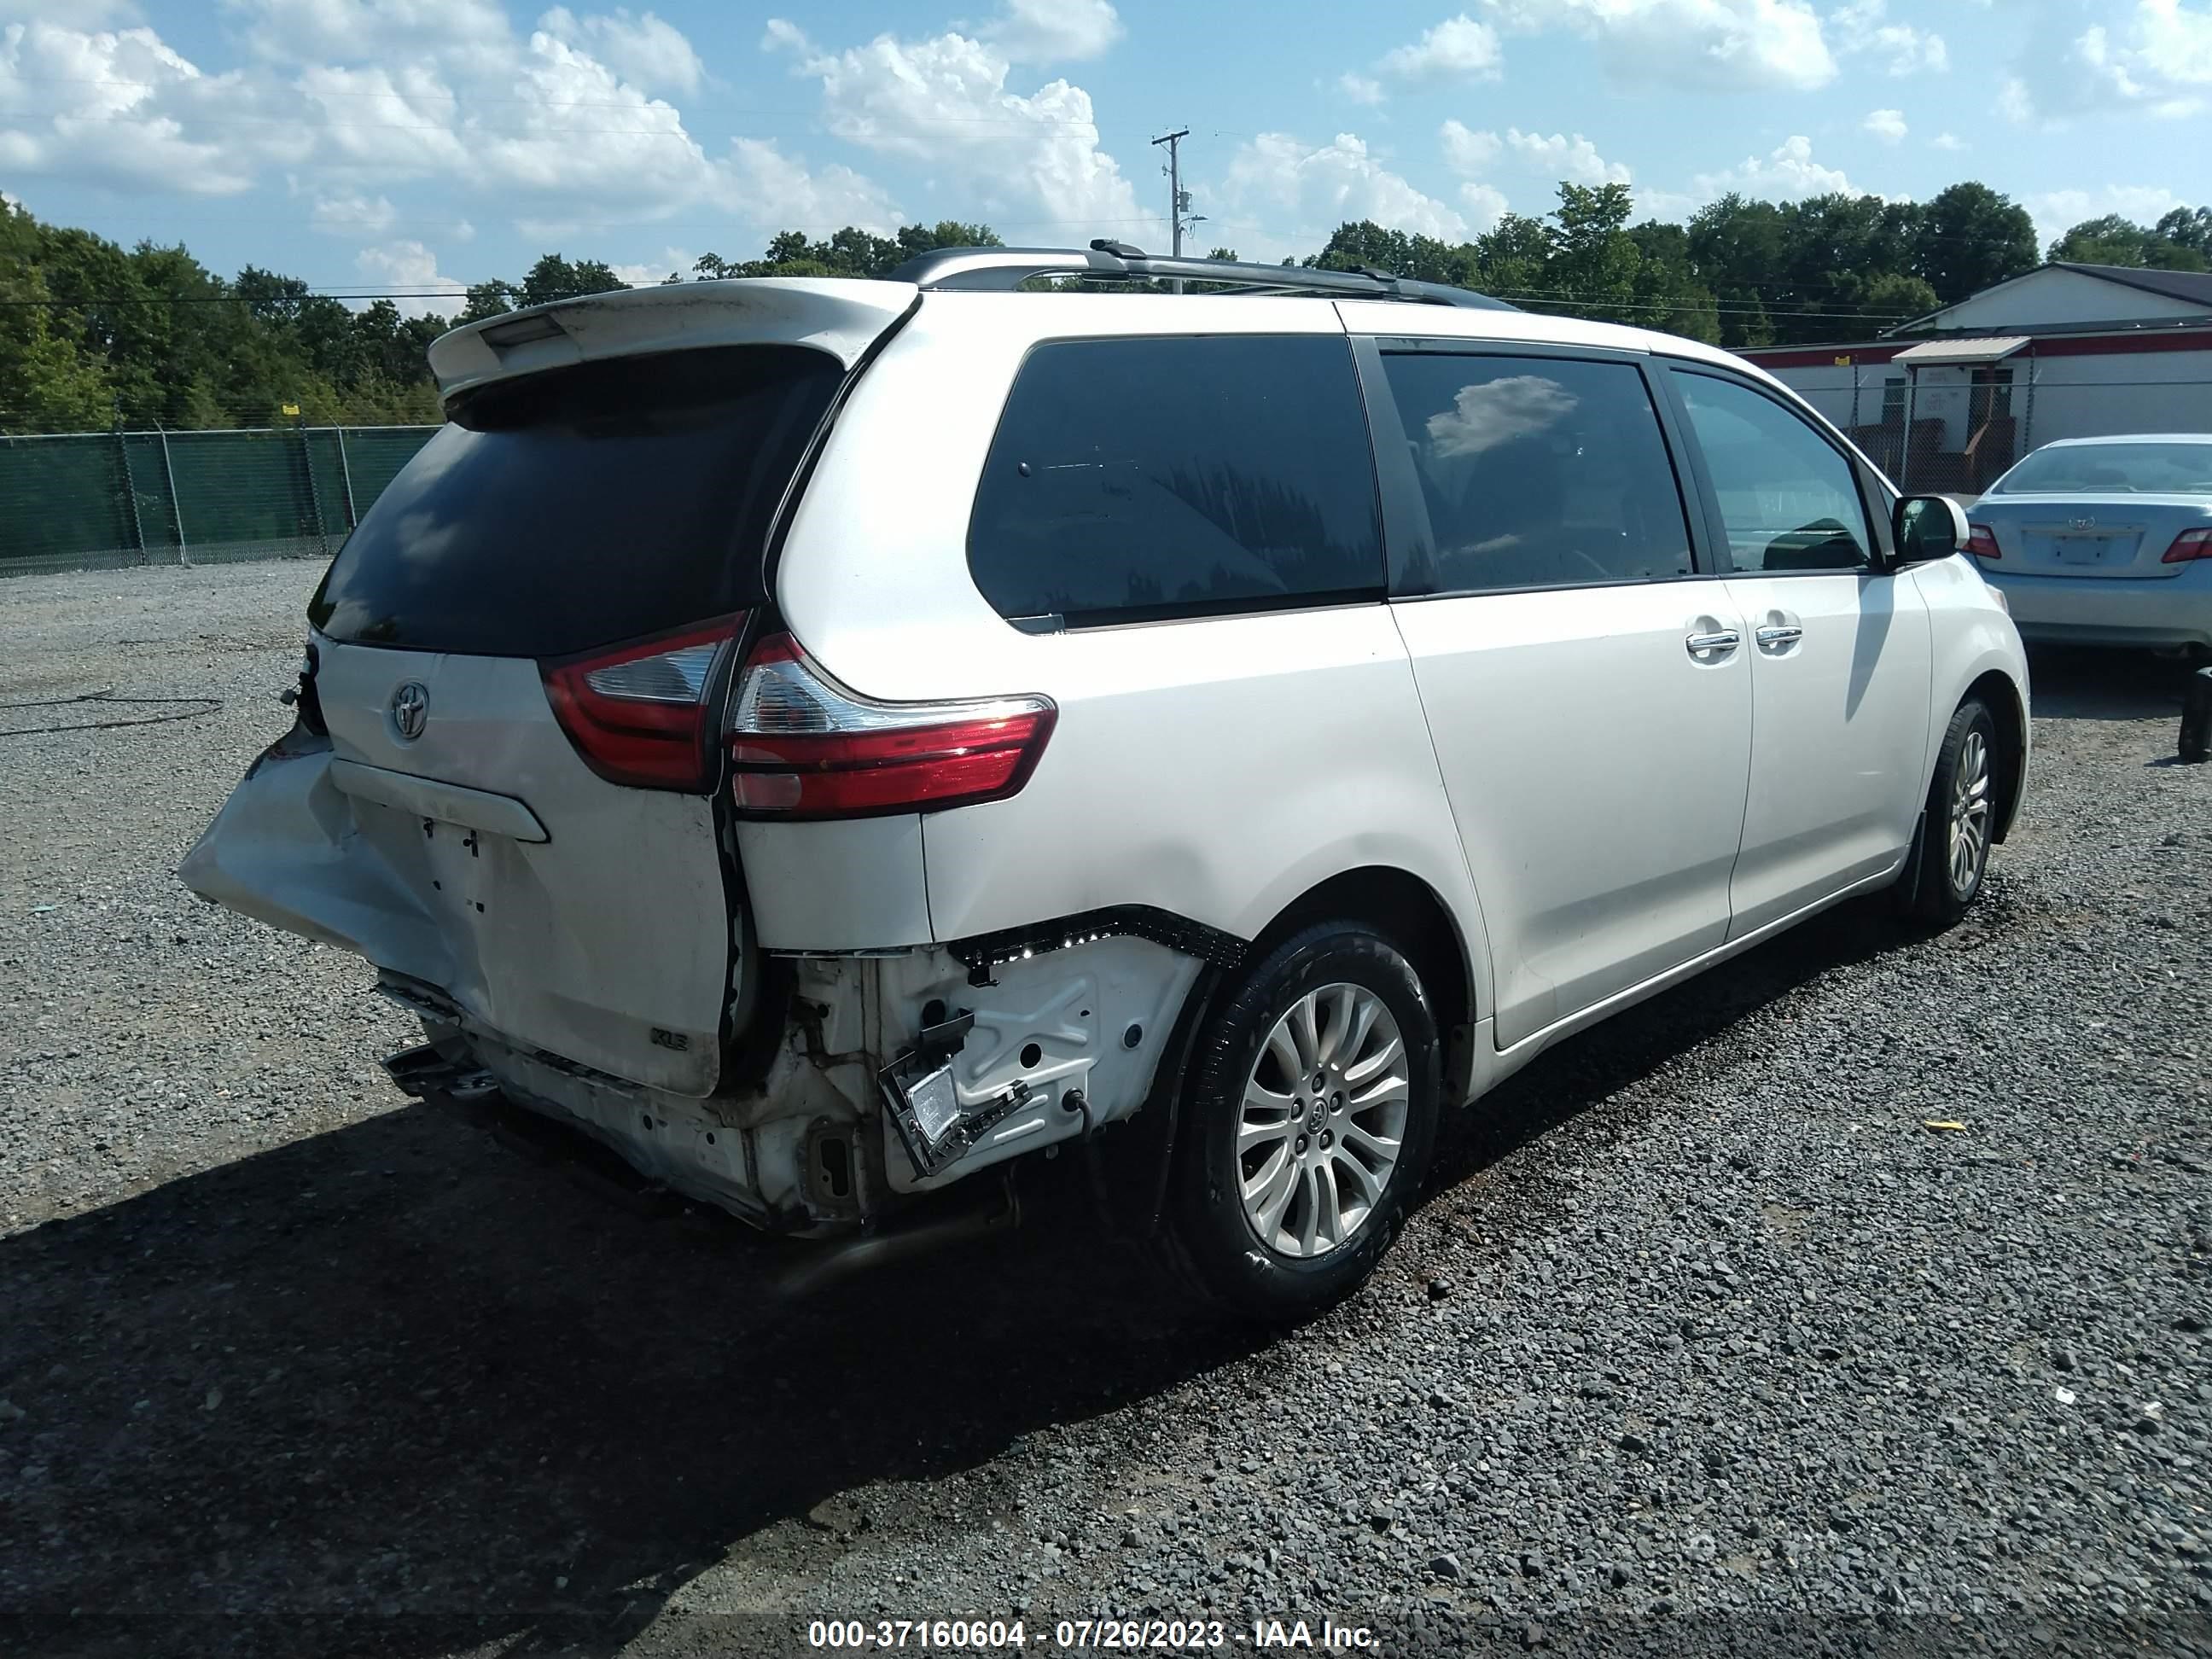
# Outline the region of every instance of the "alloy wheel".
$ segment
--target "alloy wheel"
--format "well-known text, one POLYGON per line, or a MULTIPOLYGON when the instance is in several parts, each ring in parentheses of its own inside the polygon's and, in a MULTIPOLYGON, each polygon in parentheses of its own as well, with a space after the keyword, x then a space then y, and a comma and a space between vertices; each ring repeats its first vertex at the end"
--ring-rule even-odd
POLYGON ((1989 746, 1984 733, 1978 729, 1967 731, 1960 749, 1954 780, 1948 833, 1948 871, 1954 891, 1960 895, 1971 893, 1978 878, 1989 848, 1992 809, 1989 746))
POLYGON ((1315 1258, 1340 1248, 1364 1225, 1383 1195, 1398 1161, 1410 1108, 1410 1070, 1399 1027, 1381 997, 1363 986, 1339 981, 1306 993, 1278 1018, 1243 1087, 1237 1144, 1237 1178, 1245 1215, 1255 1236, 1273 1252, 1295 1258, 1315 1258))

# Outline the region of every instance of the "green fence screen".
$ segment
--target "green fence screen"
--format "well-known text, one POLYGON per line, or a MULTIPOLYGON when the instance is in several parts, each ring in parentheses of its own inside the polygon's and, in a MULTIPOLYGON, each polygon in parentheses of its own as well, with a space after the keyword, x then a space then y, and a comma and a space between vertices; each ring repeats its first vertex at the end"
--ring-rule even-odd
POLYGON ((152 564, 198 564, 284 557, 327 558, 394 476, 439 428, 424 426, 143 432, 0 437, 0 575, 152 564))

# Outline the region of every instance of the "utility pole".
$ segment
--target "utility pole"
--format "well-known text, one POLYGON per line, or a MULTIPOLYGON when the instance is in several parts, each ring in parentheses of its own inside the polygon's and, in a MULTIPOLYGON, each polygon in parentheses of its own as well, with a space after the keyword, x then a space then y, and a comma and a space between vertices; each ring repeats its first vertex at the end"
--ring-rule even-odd
MULTIPOLYGON (((1179 163, 1179 143, 1189 135, 1189 129, 1182 129, 1151 141, 1155 147, 1164 143, 1169 149, 1167 171, 1170 184, 1171 253, 1180 258, 1185 213, 1188 205, 1188 199, 1180 185, 1179 163)), ((1183 293, 1182 281, 1179 278, 1173 281, 1172 292, 1183 293)))

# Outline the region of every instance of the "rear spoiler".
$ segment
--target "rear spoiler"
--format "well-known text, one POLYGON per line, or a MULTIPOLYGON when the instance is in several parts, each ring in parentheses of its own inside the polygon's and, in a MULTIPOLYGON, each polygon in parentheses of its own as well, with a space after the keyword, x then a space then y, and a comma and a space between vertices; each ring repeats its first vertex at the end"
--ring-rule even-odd
POLYGON ((735 278, 659 285, 585 296, 508 313, 453 330, 431 343, 428 355, 441 400, 498 380, 592 360, 704 346, 755 343, 804 344, 830 353, 849 370, 873 342, 915 306, 920 291, 913 283, 862 279, 735 278))

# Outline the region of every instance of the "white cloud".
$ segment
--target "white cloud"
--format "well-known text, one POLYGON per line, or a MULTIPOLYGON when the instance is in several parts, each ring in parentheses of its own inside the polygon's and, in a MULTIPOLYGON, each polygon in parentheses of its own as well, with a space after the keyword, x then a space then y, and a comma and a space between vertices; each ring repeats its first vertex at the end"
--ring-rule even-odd
POLYGON ((1999 109, 2012 119, 2056 125, 2080 117, 2142 113, 2172 118, 2191 118, 2212 107, 2212 5, 2192 5, 2183 0, 2136 0, 2114 24, 2094 24, 2069 40, 2051 32, 2060 26, 2056 13, 2027 37, 2017 61, 2017 72, 2004 84, 1999 109))
POLYGON ((850 225, 881 233, 895 229, 904 219, 883 188, 850 168, 836 163, 811 173, 800 159, 784 155, 773 141, 741 138, 734 141, 725 165, 730 201, 756 223, 772 228, 809 227, 817 231, 850 225))
POLYGON ((1019 224, 1024 210, 1038 209, 1059 240, 1107 233, 1128 240, 1164 227, 1139 210, 1134 191, 1113 156, 1103 151, 1089 93, 1059 78, 1025 95, 1008 89, 1011 61, 996 46, 953 33, 911 42, 887 34, 842 52, 817 49, 795 26, 773 19, 763 45, 797 54, 793 73, 821 82, 824 122, 836 137, 879 152, 913 158, 961 179, 983 213, 1019 224))
POLYGON ((386 64, 434 52, 450 62, 493 69, 512 45, 513 33, 499 0, 224 0, 224 9, 247 16, 246 41, 259 54, 284 64, 323 64, 341 62, 386 64))
POLYGON ((2093 97, 2099 93, 2168 117, 2193 116, 2212 102, 2212 7, 2187 7, 2179 0, 2138 0, 2128 24, 2116 34, 2100 25, 2085 31, 2075 42, 2073 60, 2090 78, 2087 91, 2093 97))
POLYGON ((672 103, 645 93, 586 52, 543 30, 529 42, 529 55, 514 81, 516 98, 500 106, 479 131, 472 119, 467 127, 473 167, 491 184, 513 194, 520 226, 541 238, 565 235, 611 219, 649 222, 688 208, 708 207, 761 230, 801 228, 817 233, 848 222, 881 231, 896 228, 903 217, 884 189, 846 165, 834 164, 815 172, 769 140, 738 137, 720 156, 711 156, 672 103))
POLYGON ((1409 84, 1496 78, 1503 58, 1495 30, 1462 13, 1431 27, 1417 42, 1391 49, 1375 65, 1379 74, 1409 84))
POLYGON ((1481 174, 1504 155, 1551 184, 1565 181, 1587 185, 1630 183, 1632 175, 1626 165, 1603 160, 1592 142, 1579 133, 1544 135, 1509 127, 1504 134, 1472 131, 1455 119, 1447 119, 1439 131, 1445 162, 1455 172, 1468 175, 1481 174))
POLYGON ((1105 0, 1006 0, 1006 14, 981 32, 1012 62, 1038 64, 1085 60, 1102 56, 1126 33, 1115 7, 1105 0))
POLYGON ((532 34, 526 57, 514 76, 511 100, 487 106, 488 119, 466 121, 468 166, 490 185, 529 193, 539 199, 526 204, 530 212, 622 210, 637 217, 653 217, 713 194, 714 170, 674 105, 639 90, 601 62, 548 32, 532 34))
MULTIPOLYGON (((58 176, 113 189, 206 195, 237 193, 279 172, 312 229, 368 240, 400 228, 392 185, 431 177, 488 197, 530 233, 665 218, 685 208, 731 218, 733 234, 787 225, 895 227, 902 217, 884 189, 846 165, 810 168, 767 140, 738 137, 714 155, 685 126, 681 111, 653 87, 702 84, 704 72, 688 42, 650 12, 589 15, 556 6, 526 42, 513 37, 499 9, 467 0, 231 0, 257 58, 222 75, 208 74, 147 27, 93 33, 40 22, 0 25, 0 178, 58 176)), ((386 241, 387 254, 420 263, 419 244, 386 241)), ((1062 141, 1069 128, 1042 119, 1032 125, 1062 141)))
POLYGON ((766 21, 759 48, 764 52, 787 51, 811 53, 815 51, 812 43, 799 26, 784 18, 772 17, 766 21))
POLYGON ((392 301, 404 315, 453 314, 465 299, 465 286, 439 273, 435 255, 419 240, 404 240, 364 249, 356 256, 356 264, 368 279, 408 295, 392 301))
POLYGON ((1836 36, 1836 50, 1842 54, 1873 61, 1892 76, 1905 76, 1923 72, 1940 73, 1948 69, 1948 46, 1941 35, 1909 24, 1887 21, 1887 0, 1848 0, 1828 19, 1836 36))
MULTIPOLYGON (((1632 191, 1636 218, 1677 222, 1724 195, 1733 191, 1758 200, 1800 200, 1820 195, 1880 196, 1852 184, 1843 171, 1820 163, 1814 156, 1810 138, 1794 134, 1765 156, 1748 156, 1732 168, 1695 175, 1688 192, 1673 191, 1638 185, 1632 191)), ((1891 197, 1883 199, 1906 200, 1910 198, 1891 197)))
POLYGON ((0 169, 15 176, 65 176, 114 189, 222 196, 248 189, 262 161, 299 154, 307 141, 264 117, 266 90, 236 72, 210 76, 168 46, 149 27, 91 33, 41 21, 0 27, 0 169), (213 124, 218 137, 195 137, 194 123, 213 124))
POLYGON ((1828 193, 1858 195, 1870 194, 1852 185, 1842 171, 1823 166, 1814 160, 1810 139, 1801 135, 1790 137, 1765 158, 1751 157, 1725 172, 1698 175, 1694 182, 1698 193, 1709 200, 1734 191, 1759 198, 1796 199, 1828 193))
POLYGON ((696 92, 705 80, 705 66, 687 37, 650 10, 636 16, 622 8, 609 15, 577 17, 563 7, 556 7, 539 20, 542 31, 586 52, 639 88, 659 91, 696 92))
POLYGON ((1273 259, 1286 252, 1310 252, 1342 222, 1370 219, 1389 228, 1454 241, 1466 239, 1468 222, 1449 205, 1429 197, 1379 161, 1359 137, 1344 132, 1318 149, 1279 132, 1261 134, 1238 147, 1225 173, 1224 193, 1232 220, 1265 219, 1272 228, 1255 239, 1254 250, 1238 246, 1250 257, 1273 259))
POLYGON ((1940 151, 1953 152, 1963 151, 1967 148, 1966 144, 1954 133, 1946 131, 1939 134, 1930 142, 1932 148, 1940 151))
POLYGON ((387 198, 380 195, 372 199, 357 193, 317 198, 310 213, 310 225, 313 229, 327 234, 343 236, 365 237, 379 235, 389 229, 398 218, 397 211, 387 198))
POLYGON ((1862 129, 1886 143, 1897 145, 1908 135, 1909 126, 1902 112, 1893 108, 1882 108, 1871 111, 1862 123, 1862 129))
POLYGON ((1431 415, 1425 424, 1435 459, 1441 460, 1479 455, 1501 444, 1541 431, 1568 417, 1580 401, 1555 380, 1531 374, 1509 376, 1467 386, 1457 393, 1452 409, 1431 415))
POLYGON ((1385 91, 1378 80, 1348 71, 1340 76, 1336 84, 1340 92, 1355 102, 1370 106, 1382 103, 1385 91))
POLYGON ((2139 224, 2151 225, 2173 209, 2194 205, 2164 186, 2129 186, 2107 185, 2094 190, 2075 188, 2030 193, 2021 203, 2034 221, 2039 243, 2046 247, 2075 225, 2114 214, 2139 224))
POLYGON ((1472 174, 1485 171, 1498 157, 1504 145, 1495 132, 1473 131, 1454 118, 1444 122, 1439 131, 1446 163, 1458 173, 1472 174))
POLYGON ((471 154, 459 131, 459 106, 451 88, 429 64, 419 62, 402 64, 397 69, 313 66, 301 71, 295 86, 319 109, 321 119, 308 129, 337 161, 371 176, 391 179, 459 172, 469 165, 471 154))
POLYGON ((9 0, 7 9, 9 21, 56 21, 82 28, 114 21, 137 21, 141 14, 132 0, 9 0))
POLYGON ((672 271, 685 280, 690 280, 697 255, 673 246, 663 248, 659 259, 629 263, 617 261, 610 264, 617 277, 634 287, 661 284, 672 271))
POLYGON ((1545 136, 1508 128, 1504 142, 1519 160, 1554 182, 1562 180, 1590 186, 1632 182, 1630 171, 1624 164, 1606 161, 1597 152, 1593 143, 1581 134, 1545 136))
POLYGON ((1490 185, 1470 181, 1461 184, 1458 192, 1459 199, 1465 209, 1471 230, 1478 234, 1492 229, 1510 210, 1510 205, 1504 193, 1490 185))
POLYGON ((1737 91, 1814 89, 1831 82, 1838 71, 1818 17, 1806 0, 1483 0, 1486 9, 1509 32, 1533 33, 1563 28, 1597 44, 1607 73, 1627 84, 1667 82, 1700 88, 1737 91))
POLYGON ((1660 190, 1646 185, 1634 187, 1632 218, 1638 222, 1653 220, 1668 222, 1678 222, 1686 219, 1704 204, 1705 198, 1685 193, 1660 190))

